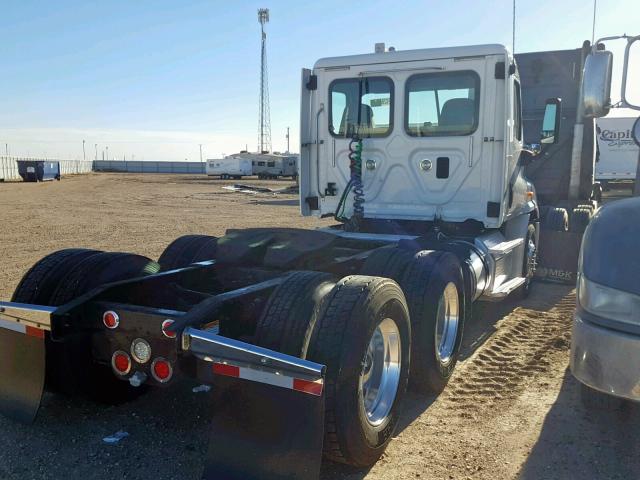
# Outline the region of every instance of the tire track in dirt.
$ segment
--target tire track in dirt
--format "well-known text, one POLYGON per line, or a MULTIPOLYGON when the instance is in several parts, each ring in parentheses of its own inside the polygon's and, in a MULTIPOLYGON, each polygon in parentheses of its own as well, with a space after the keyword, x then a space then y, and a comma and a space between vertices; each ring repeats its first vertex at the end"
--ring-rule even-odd
POLYGON ((483 417, 494 409, 487 408, 501 401, 515 398, 535 376, 545 372, 550 368, 553 352, 568 349, 572 316, 575 306, 575 292, 564 297, 546 312, 522 307, 517 308, 504 318, 498 330, 491 339, 470 358, 457 372, 454 380, 444 394, 442 399, 449 410, 464 418, 472 417, 482 409, 483 417))

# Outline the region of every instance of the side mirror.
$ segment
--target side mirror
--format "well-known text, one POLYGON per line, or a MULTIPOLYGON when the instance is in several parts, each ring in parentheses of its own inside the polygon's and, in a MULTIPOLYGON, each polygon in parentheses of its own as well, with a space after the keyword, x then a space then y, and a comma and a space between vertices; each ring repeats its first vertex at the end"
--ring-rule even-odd
POLYGON ((632 108, 640 111, 640 90, 638 87, 640 84, 640 35, 630 39, 629 38, 625 51, 622 86, 622 95, 621 95, 623 107, 632 108))
POLYGON ((582 100, 584 112, 584 116, 590 118, 606 116, 609 112, 611 105, 610 95, 611 91, 611 84, 613 57, 612 52, 601 50, 596 50, 590 52, 585 61, 582 80, 582 100))
POLYGON ((540 145, 553 144, 558 143, 561 115, 561 99, 557 98, 551 98, 546 100, 540 140, 540 145))

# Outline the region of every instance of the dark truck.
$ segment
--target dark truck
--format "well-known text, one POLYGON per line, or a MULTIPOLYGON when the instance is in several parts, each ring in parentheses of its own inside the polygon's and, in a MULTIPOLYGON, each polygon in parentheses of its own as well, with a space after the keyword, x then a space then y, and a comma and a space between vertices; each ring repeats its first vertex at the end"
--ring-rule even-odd
POLYGON ((602 191, 600 185, 594 179, 596 155, 596 143, 595 118, 586 117, 581 106, 581 85, 585 60, 591 49, 590 43, 585 41, 582 48, 565 50, 525 53, 515 55, 517 66, 522 84, 522 104, 525 143, 543 151, 525 167, 526 177, 534 184, 540 205, 540 242, 536 274, 538 278, 574 283, 582 235, 601 199, 602 191), (550 98, 556 98, 561 118, 558 134, 559 141, 555 144, 536 145, 543 125, 546 104, 550 98))

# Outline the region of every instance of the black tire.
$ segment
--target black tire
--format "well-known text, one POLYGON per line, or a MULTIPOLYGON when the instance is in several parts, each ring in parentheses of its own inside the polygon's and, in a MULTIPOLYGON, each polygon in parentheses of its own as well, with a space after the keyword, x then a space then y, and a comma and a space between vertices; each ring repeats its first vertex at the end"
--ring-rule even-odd
POLYGON ((519 298, 523 299, 529 296, 537 262, 538 245, 536 243, 536 232, 534 224, 528 224, 527 232, 525 236, 522 275, 525 279, 525 283, 519 288, 517 294, 519 298), (530 259, 528 243, 533 242, 533 258, 530 259))
POLYGON ((170 244, 167 247, 158 259, 162 271, 166 271, 185 267, 196 261, 208 260, 215 258, 217 243, 217 238, 205 235, 186 235, 176 239, 170 244))
MULTIPOLYGON (((47 376, 53 390, 69 394, 83 393, 97 401, 109 404, 115 404, 130 400, 145 392, 145 388, 135 388, 115 377, 110 366, 94 362, 91 350, 91 336, 86 331, 65 336, 64 342, 52 342, 48 345, 47 356, 47 376)), ((101 285, 155 273, 159 270, 159 265, 148 258, 136 254, 103 252, 88 257, 68 271, 63 281, 59 283, 51 297, 50 304, 55 306, 67 303, 101 285)))
POLYGON ((566 209, 562 208, 557 208, 553 207, 549 208, 546 214, 542 219, 541 224, 541 228, 545 230, 558 231, 564 232, 568 231, 569 223, 569 217, 566 209))
POLYGON ((426 250, 416 254, 406 271, 401 284, 407 299, 411 316, 412 340, 412 366, 410 378, 410 389, 422 393, 441 393, 448 383, 457 362, 463 333, 466 310, 463 275, 460 263, 455 255, 447 252, 426 250), (440 301, 444 294, 445 288, 449 283, 455 285, 457 292, 458 321, 456 334, 452 342, 451 353, 442 360, 436 352, 436 327, 440 301))
POLYGON ((572 210, 569 226, 571 232, 582 233, 584 232, 590 221, 592 216, 592 210, 582 207, 577 207, 572 210))
POLYGON ((158 272, 161 266, 144 256, 127 253, 103 252, 91 256, 76 265, 67 274, 63 282, 61 281, 51 297, 51 305, 62 305, 84 294, 101 285, 132 278, 144 276, 158 272))
POLYGON ((13 302, 46 305, 50 305, 51 297, 60 282, 71 269, 80 262, 87 258, 100 252, 95 250, 83 249, 66 249, 51 253, 34 264, 24 275, 15 290, 11 300, 13 302))
POLYGON ((393 434, 399 418, 400 405, 405 395, 409 369, 411 330, 408 308, 402 290, 392 279, 363 276, 349 276, 339 281, 326 298, 311 341, 308 358, 327 366, 325 385, 326 392, 324 454, 328 459, 362 468, 374 464, 383 453, 393 434), (371 337, 383 319, 392 319, 399 332, 401 351, 400 358, 401 364, 396 393, 389 412, 376 427, 370 423, 364 409, 360 380, 371 337))
POLYGON ((593 389, 584 384, 580 383, 581 392, 580 390, 581 401, 584 407, 588 410, 616 411, 621 409, 625 404, 625 400, 593 389))
POLYGON ((258 322, 254 338, 254 344, 290 355, 305 358, 307 354, 310 338, 318 318, 322 301, 333 287, 335 282, 330 274, 312 271, 292 272, 285 281, 276 288, 270 296, 267 304, 258 322))
POLYGON ((395 247, 387 247, 377 249, 367 257, 360 270, 360 275, 378 276, 394 279, 397 283, 401 283, 405 271, 413 259, 415 252, 395 247))

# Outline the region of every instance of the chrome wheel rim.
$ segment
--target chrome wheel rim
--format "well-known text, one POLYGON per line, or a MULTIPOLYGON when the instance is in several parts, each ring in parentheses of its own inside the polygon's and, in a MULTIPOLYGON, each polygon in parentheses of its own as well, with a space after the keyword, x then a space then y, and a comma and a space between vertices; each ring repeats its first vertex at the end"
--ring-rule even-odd
POLYGON ((527 243, 526 248, 526 269, 525 274, 527 279, 532 278, 535 272, 537 261, 537 254, 535 242, 533 236, 530 236, 527 243))
POLYGON ((435 332, 435 342, 436 354, 439 362, 443 365, 449 364, 454 352, 458 334, 459 320, 459 299, 457 287, 453 282, 449 282, 446 286, 439 300, 436 319, 435 332))
POLYGON ((359 380, 359 384, 361 404, 369 423, 374 426, 382 424, 388 416, 392 408, 399 387, 401 368, 401 340, 400 333, 395 321, 389 318, 385 318, 377 326, 371 338, 362 363, 362 369, 359 380))

